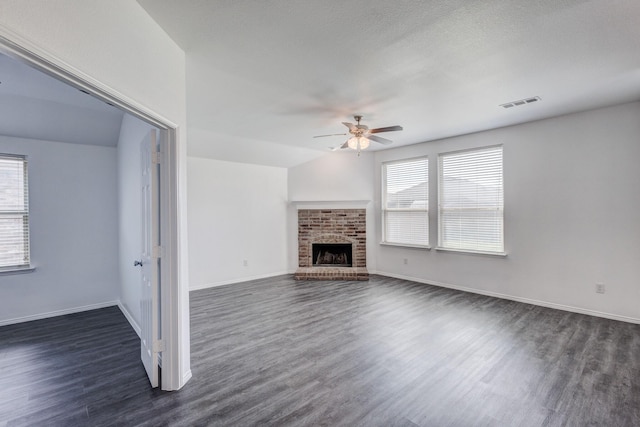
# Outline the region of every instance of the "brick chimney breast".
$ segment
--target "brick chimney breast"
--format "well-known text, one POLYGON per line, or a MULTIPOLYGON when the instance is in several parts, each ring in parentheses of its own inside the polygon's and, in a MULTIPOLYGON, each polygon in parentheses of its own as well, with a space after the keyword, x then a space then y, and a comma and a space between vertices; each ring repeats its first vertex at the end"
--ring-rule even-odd
POLYGON ((295 274, 296 280, 368 280, 369 276, 366 266, 366 209, 299 209, 298 214, 298 246, 299 250, 298 257, 299 267, 295 274), (312 244, 323 244, 332 243, 351 244, 353 257, 352 267, 314 267, 312 257, 312 244))

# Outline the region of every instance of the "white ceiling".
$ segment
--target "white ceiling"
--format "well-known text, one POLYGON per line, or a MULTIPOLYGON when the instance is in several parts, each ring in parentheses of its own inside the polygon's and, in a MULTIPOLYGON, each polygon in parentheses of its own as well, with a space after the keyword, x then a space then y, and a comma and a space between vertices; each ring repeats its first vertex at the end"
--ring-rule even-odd
POLYGON ((322 154, 345 141, 344 137, 313 139, 313 135, 343 132, 342 121, 352 121, 353 113, 364 114, 364 123, 372 127, 401 124, 405 131, 383 134, 399 146, 515 124, 608 105, 640 99, 640 0, 507 0, 485 1, 451 0, 351 0, 329 1, 305 0, 236 1, 210 0, 137 0, 187 54, 187 97, 189 154, 287 167, 322 154), (542 101, 505 110, 499 104, 537 95, 542 101))
POLYGON ((0 54, 0 134, 17 137, 93 145, 116 146, 118 141, 122 119, 124 113, 120 110, 84 93, 73 87, 7 56, 0 54))

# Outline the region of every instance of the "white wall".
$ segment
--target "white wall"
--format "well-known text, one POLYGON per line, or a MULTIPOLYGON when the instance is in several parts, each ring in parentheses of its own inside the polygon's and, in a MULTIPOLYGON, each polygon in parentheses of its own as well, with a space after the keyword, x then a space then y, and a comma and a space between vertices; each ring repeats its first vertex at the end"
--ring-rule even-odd
POLYGON ((28 320, 54 314, 115 304, 118 298, 117 254, 118 250, 116 176, 116 148, 23 139, 0 136, 0 153, 27 154, 28 159, 31 247, 31 258, 36 270, 30 273, 5 275, 0 276, 0 324, 28 320))
POLYGON ((121 304, 129 315, 135 326, 139 327, 141 320, 140 302, 141 298, 140 268, 133 265, 134 260, 140 259, 141 253, 141 187, 140 183, 141 159, 141 151, 140 144, 143 139, 153 127, 125 113, 122 123, 117 148, 118 170, 118 217, 120 298, 121 304))
POLYGON ((190 157, 188 161, 189 235, 189 263, 190 289, 197 289, 286 273, 287 233, 287 169, 281 168, 235 163, 223 161, 190 157), (242 264, 245 259, 248 265, 242 264))
MULTIPOLYGON (((427 155, 430 159, 430 189, 431 245, 437 244, 437 154, 447 151, 498 144, 504 144, 505 216, 505 245, 508 256, 504 258, 383 246, 377 246, 378 273, 461 287, 480 292, 566 306, 640 321, 640 224, 638 217, 640 198, 637 188, 640 181, 640 103, 632 103, 485 132, 378 152, 375 157, 376 224, 380 223, 380 164, 384 161, 427 155), (594 293, 597 281, 605 282, 607 292, 603 295, 594 293), (403 266, 403 257, 410 261, 403 266)), ((378 225, 375 239, 381 239, 381 231, 378 225)))
MULTIPOLYGON (((367 221, 374 229, 367 232, 369 271, 546 305, 640 322, 640 287, 637 282, 640 277, 640 198, 636 189, 640 179, 640 103, 632 103, 479 133, 382 151, 363 153, 374 158, 354 156, 347 152, 334 153, 289 170, 289 200, 352 200, 373 199, 367 221), (496 144, 504 144, 505 220, 506 258, 424 250, 381 245, 380 188, 381 162, 425 155, 430 157, 430 240, 433 247, 437 242, 437 153, 496 144), (605 282, 605 295, 595 293, 595 282, 605 282)), ((289 233, 289 268, 295 270, 297 264, 297 233, 295 208, 290 208, 289 233)))
POLYGON ((92 0, 1 0, 0 5, 0 35, 42 56, 56 65, 71 71, 78 71, 108 89, 110 93, 119 93, 123 99, 165 118, 178 126, 178 137, 177 144, 178 158, 179 272, 179 291, 176 298, 180 307, 179 334, 180 387, 190 376, 189 318, 186 186, 186 123, 185 54, 143 9, 137 2, 130 0, 112 0, 108 1, 92 0))
POLYGON ((375 237, 374 197, 375 185, 373 181, 374 157, 372 152, 362 152, 359 157, 355 151, 346 150, 337 152, 332 152, 322 157, 289 169, 288 178, 288 193, 291 204, 288 210, 288 261, 289 271, 294 272, 298 266, 297 213, 296 202, 328 202, 326 203, 314 203, 308 208, 339 207, 332 202, 347 201, 371 201, 366 205, 367 215, 367 267, 370 272, 376 270, 375 248, 377 244, 375 237))
POLYGON ((111 0, 107 2, 96 0, 1 0, 0 5, 0 34, 4 34, 11 40, 28 43, 96 80, 177 123, 184 124, 185 112, 185 60, 184 53, 155 22, 137 2, 126 0, 111 0))

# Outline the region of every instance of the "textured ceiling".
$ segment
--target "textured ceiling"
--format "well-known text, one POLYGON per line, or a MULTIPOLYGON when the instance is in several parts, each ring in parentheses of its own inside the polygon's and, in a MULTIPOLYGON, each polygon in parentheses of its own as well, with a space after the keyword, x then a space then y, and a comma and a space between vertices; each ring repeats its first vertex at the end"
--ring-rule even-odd
POLYGON ((0 135, 92 145, 117 146, 123 114, 120 110, 101 101, 26 65, 21 62, 0 54, 0 135))
POLYGON ((138 0, 145 9, 186 52, 187 68, 188 145, 190 154, 232 160, 286 166, 308 159, 344 142, 344 137, 313 139, 314 135, 344 132, 341 121, 350 121, 355 113, 365 115, 364 123, 372 127, 401 124, 405 131, 383 134, 398 146, 500 127, 592 108, 640 99, 640 0, 596 0, 409 1, 365 0, 318 1, 138 0), (498 104, 539 95, 542 101, 505 110, 498 104))

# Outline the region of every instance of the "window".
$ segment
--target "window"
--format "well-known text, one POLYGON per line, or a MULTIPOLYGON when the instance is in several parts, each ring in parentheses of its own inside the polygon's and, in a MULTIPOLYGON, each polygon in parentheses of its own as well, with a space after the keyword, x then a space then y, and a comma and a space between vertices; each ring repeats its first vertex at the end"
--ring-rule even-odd
POLYGON ((382 189, 383 243, 427 247, 429 242, 428 217, 428 159, 425 157, 394 162, 383 163, 382 168, 383 183, 382 189))
POLYGON ((503 225, 503 150, 501 145, 485 148, 439 155, 439 247, 445 249, 503 254, 504 250, 503 225))
POLYGON ((28 268, 30 263, 29 248, 29 224, 28 201, 27 166, 26 157, 0 154, 0 271, 28 268))

